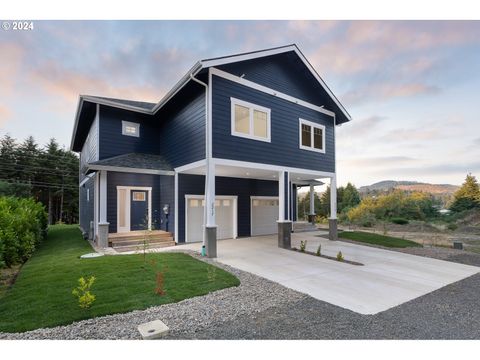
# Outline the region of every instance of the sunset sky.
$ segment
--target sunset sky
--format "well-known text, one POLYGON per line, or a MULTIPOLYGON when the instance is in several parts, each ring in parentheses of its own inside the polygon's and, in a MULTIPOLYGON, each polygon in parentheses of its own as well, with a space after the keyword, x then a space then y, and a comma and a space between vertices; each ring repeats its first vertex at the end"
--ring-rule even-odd
POLYGON ((34 21, 34 31, 0 31, 0 137, 7 133, 20 140, 32 134, 41 145, 54 136, 62 145, 69 146, 79 93, 157 102, 196 61, 200 59, 296 43, 353 117, 353 121, 343 125, 337 131, 337 170, 340 185, 350 181, 359 186, 386 179, 460 184, 468 172, 480 177, 480 22, 430 21, 421 22, 405 21, 339 21, 286 22, 282 21, 191 21, 187 22, 165 21, 34 21))

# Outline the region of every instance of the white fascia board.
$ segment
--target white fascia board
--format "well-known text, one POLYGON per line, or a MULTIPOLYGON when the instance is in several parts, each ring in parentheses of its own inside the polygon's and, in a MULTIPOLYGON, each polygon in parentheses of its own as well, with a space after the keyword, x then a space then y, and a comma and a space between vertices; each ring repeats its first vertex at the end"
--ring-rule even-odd
POLYGON ((83 105, 83 97, 81 96, 80 95, 79 99, 75 117, 74 125, 70 147, 70 151, 73 151, 73 147, 76 133, 77 131, 80 113, 83 105))
POLYGON ((151 110, 146 109, 131 105, 116 103, 118 102, 111 101, 104 99, 100 99, 93 96, 87 96, 82 96, 83 100, 92 102, 97 104, 109 106, 126 110, 129 110, 146 114, 152 114, 151 110))
POLYGON ((205 166, 206 164, 206 159, 204 159, 191 163, 178 167, 174 168, 174 171, 177 173, 185 172, 186 171, 200 167, 205 166))
POLYGON ((268 94, 288 101, 304 107, 309 108, 316 111, 335 118, 335 113, 326 109, 322 107, 305 101, 283 93, 278 91, 256 83, 251 81, 223 71, 216 68, 211 68, 212 75, 215 75, 228 80, 242 85, 268 94))
POLYGON ((217 158, 213 158, 215 165, 219 165, 228 166, 258 169, 276 171, 278 172, 283 171, 305 174, 314 176, 318 176, 320 178, 332 178, 336 173, 319 171, 308 169, 297 168, 281 166, 276 165, 259 163, 249 162, 227 159, 217 158))
POLYGON ((108 171, 118 172, 131 173, 149 174, 158 175, 164 175, 173 176, 175 172, 174 171, 160 170, 151 169, 133 168, 113 166, 103 165, 89 165, 87 166, 89 170, 99 171, 103 170, 108 171))
POLYGON ((202 60, 201 63, 203 67, 213 67, 235 62, 239 62, 268 56, 274 55, 291 51, 295 51, 296 47, 295 45, 291 45, 287 46, 274 49, 253 52, 245 54, 228 56, 216 59, 206 60, 202 60))

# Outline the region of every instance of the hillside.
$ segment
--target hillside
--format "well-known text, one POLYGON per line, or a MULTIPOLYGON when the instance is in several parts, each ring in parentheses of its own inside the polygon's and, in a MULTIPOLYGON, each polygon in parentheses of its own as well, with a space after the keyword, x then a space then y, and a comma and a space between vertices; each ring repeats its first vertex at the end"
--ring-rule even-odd
POLYGON ((445 184, 437 184, 423 183, 411 181, 399 181, 388 180, 382 181, 367 186, 363 186, 358 189, 361 194, 365 194, 379 192, 387 192, 393 189, 400 189, 406 191, 421 191, 430 193, 436 195, 450 195, 454 193, 459 187, 455 185, 445 184))

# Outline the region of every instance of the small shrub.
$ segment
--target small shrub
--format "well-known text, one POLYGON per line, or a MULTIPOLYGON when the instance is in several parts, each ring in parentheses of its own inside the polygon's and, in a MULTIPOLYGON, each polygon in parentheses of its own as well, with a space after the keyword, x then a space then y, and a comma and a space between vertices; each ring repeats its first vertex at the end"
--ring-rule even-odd
POLYGON ((316 256, 321 256, 321 246, 319 243, 319 245, 316 252, 316 256))
POLYGON ((398 218, 392 218, 391 221, 392 223, 400 225, 404 225, 409 224, 409 220, 408 220, 404 218, 396 217, 398 218))
POLYGON ((454 223, 449 223, 451 224, 448 224, 447 228, 452 231, 456 230, 458 227, 458 225, 454 223))
POLYGON ((165 295, 164 284, 164 272, 162 271, 158 271, 156 274, 156 284, 155 293, 160 296, 161 296, 165 295))
POLYGON ((92 286, 96 279, 94 276, 92 276, 86 280, 84 277, 79 278, 78 282, 78 286, 72 290, 72 294, 78 298, 79 305, 82 309, 86 309, 90 308, 93 303, 96 299, 95 295, 90 292, 91 285, 92 286))
POLYGON ((337 261, 343 262, 344 261, 344 257, 341 251, 339 251, 336 256, 337 261))
POLYGON ((302 241, 301 240, 300 246, 300 250, 301 252, 305 252, 306 248, 307 242, 306 240, 302 241))

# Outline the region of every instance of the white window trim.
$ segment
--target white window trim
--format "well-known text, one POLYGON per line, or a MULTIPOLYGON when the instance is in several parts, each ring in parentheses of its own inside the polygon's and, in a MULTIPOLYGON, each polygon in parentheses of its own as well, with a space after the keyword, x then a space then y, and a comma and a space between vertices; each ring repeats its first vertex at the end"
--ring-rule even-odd
POLYGON ((255 140, 267 142, 271 142, 271 109, 267 108, 251 103, 231 97, 231 135, 250 139, 255 140), (246 107, 249 109, 249 116, 250 134, 246 134, 235 131, 235 105, 246 107), (253 135, 254 116, 253 118, 254 109, 255 110, 267 113, 267 136, 266 138, 253 135))
POLYGON ((148 229, 151 230, 152 226, 152 187, 146 187, 124 186, 117 186, 117 233, 123 233, 131 231, 131 221, 130 217, 131 207, 131 192, 136 190, 141 191, 148 191, 148 229), (124 228, 120 228, 118 224, 119 224, 120 212, 120 207, 119 190, 123 189, 127 191, 127 193, 125 214, 126 218, 126 225, 124 228))
POLYGON ((325 153, 325 146, 326 148, 325 139, 325 126, 317 123, 300 118, 299 119, 299 148, 304 150, 322 153, 325 153), (302 143, 302 125, 307 125, 311 127, 312 128, 311 135, 311 146, 304 146, 302 143), (314 133, 313 128, 317 128, 322 130, 322 144, 323 148, 322 149, 318 149, 314 147, 314 133))
POLYGON ((140 124, 138 123, 131 122, 122 120, 122 135, 135 137, 139 137, 140 135, 140 124), (125 130, 126 127, 132 127, 136 128, 136 132, 135 134, 129 133, 128 134, 125 130))

